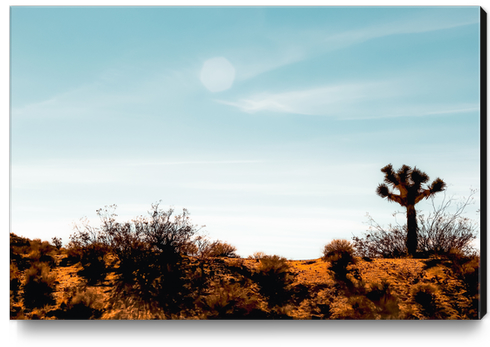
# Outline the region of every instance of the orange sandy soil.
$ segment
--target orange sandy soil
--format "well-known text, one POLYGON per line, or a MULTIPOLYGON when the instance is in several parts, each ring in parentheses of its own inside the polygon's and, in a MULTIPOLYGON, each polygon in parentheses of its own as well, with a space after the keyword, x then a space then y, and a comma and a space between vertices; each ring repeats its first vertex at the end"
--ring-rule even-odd
MULTIPOLYGON (((360 260, 349 268, 356 268, 366 282, 378 282, 383 279, 387 279, 396 286, 398 284, 402 290, 407 284, 405 281, 423 274, 424 278, 428 279, 438 276, 444 276, 439 266, 423 271, 424 261, 416 259, 374 259, 370 262, 360 260)), ((296 273, 295 284, 317 285, 318 284, 332 284, 333 279, 328 270, 330 263, 319 258, 310 260, 289 260, 288 263, 291 267, 290 272, 296 273)), ((52 270, 57 279, 55 295, 58 304, 67 296, 65 294, 74 288, 82 286, 85 282, 83 278, 76 273, 84 268, 79 263, 71 266, 56 266, 52 270)), ((106 295, 111 289, 115 275, 113 272, 109 272, 106 277, 105 281, 100 284, 93 286, 88 286, 98 294, 106 295)), ((255 268, 259 265, 259 260, 243 258, 225 258, 226 263, 241 263, 250 268, 255 268)), ((58 265, 65 256, 61 254, 55 256, 58 265)))
MULTIPOLYGON (((426 283, 431 282, 435 284, 444 281, 447 286, 458 280, 445 275, 443 266, 437 265, 424 270, 425 261, 416 259, 375 259, 368 261, 357 258, 355 264, 349 266, 350 273, 358 272, 366 286, 376 285, 385 281, 390 283, 392 293, 397 295, 402 301, 409 300, 411 284, 421 281, 426 283)), ((115 273, 109 272, 102 283, 92 286, 85 286, 85 280, 76 273, 82 269, 80 263, 69 266, 59 266, 65 256, 63 249, 60 254, 55 255, 56 265, 50 271, 56 276, 54 297, 56 302, 49 310, 59 308, 62 303, 67 303, 76 294, 78 289, 83 288, 96 295, 98 304, 105 306, 99 308, 104 310, 113 288, 115 273)), ((318 258, 310 260, 289 260, 290 272, 296 274, 293 285, 305 285, 309 288, 325 288, 335 286, 335 281, 328 269, 330 263, 318 258)), ((221 260, 229 264, 244 265, 251 269, 256 267, 260 264, 257 259, 241 258, 221 258, 221 260)), ((100 319, 113 319, 111 312, 105 312, 100 319)), ((110 264, 114 261, 109 257, 105 260, 110 264)), ((33 319, 28 315, 18 319, 33 319)), ((301 319, 301 314, 293 316, 301 319)), ((46 317, 41 319, 55 319, 46 317)), ((138 319, 147 319, 143 317, 138 319)))

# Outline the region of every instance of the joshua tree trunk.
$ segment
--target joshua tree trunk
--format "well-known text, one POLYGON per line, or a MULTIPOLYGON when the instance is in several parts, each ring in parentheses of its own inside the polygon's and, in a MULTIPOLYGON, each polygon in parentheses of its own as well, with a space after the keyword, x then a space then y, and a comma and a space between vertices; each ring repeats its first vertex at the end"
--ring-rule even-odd
POLYGON ((418 226, 417 227, 416 212, 414 204, 407 207, 407 230, 408 228, 406 244, 409 255, 415 256, 417 248, 418 240, 417 230, 418 226))

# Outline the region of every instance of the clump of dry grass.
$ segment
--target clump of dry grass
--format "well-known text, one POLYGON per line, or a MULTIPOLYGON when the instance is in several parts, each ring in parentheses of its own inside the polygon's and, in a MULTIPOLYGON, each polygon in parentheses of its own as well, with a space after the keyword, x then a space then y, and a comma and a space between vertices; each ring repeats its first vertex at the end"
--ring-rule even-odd
POLYGON ((354 248, 352 244, 347 240, 343 240, 335 239, 325 246, 322 260, 330 262, 329 268, 334 274, 336 279, 347 284, 347 285, 351 285, 351 280, 347 278, 348 271, 347 267, 351 264, 355 263, 354 252, 354 248))
POLYGON ((267 318, 267 304, 257 293, 254 289, 253 285, 245 287, 237 283, 224 283, 212 288, 208 294, 199 299, 198 306, 201 312, 199 319, 262 319, 267 318))
POLYGON ((253 275, 253 279, 259 286, 260 293, 268 300, 270 307, 286 304, 290 297, 291 284, 292 286, 296 274, 290 271, 290 266, 286 258, 275 255, 265 255, 260 258, 259 263, 253 275))
POLYGON ((76 288, 73 290, 69 291, 67 297, 61 304, 59 310, 51 312, 50 316, 55 316, 60 319, 69 319, 80 320, 97 319, 101 317, 104 308, 104 304, 99 294, 92 288, 76 288))
POLYGON ((25 279, 23 287, 23 292, 24 306, 28 309, 38 308, 55 303, 53 295, 56 278, 51 272, 49 266, 45 263, 35 263, 25 273, 25 279))

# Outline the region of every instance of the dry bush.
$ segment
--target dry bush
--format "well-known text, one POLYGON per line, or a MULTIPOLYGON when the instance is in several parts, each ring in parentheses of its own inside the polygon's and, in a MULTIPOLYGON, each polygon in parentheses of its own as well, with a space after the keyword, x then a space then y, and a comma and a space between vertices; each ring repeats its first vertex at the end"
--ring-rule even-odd
POLYGON ((275 255, 266 255, 261 257, 258 265, 252 277, 255 282, 258 283, 260 293, 268 300, 270 308, 278 305, 282 305, 291 299, 290 291, 296 275, 290 272, 290 267, 286 258, 275 255))
POLYGON ((407 232, 406 227, 388 225, 388 229, 385 229, 378 224, 368 215, 370 225, 370 229, 364 236, 364 238, 353 236, 353 243, 357 255, 367 258, 374 258, 378 257, 387 258, 397 258, 405 256, 407 255, 406 241, 405 243, 407 232))
MULTIPOLYGON (((148 303, 162 305, 168 310, 173 312, 186 303, 183 302, 189 291, 186 285, 185 253, 189 251, 189 244, 199 229, 190 222, 189 213, 184 209, 181 215, 173 215, 173 208, 166 211, 161 210, 156 202, 152 207, 148 217, 141 216, 126 222, 117 222, 115 211, 116 205, 107 206, 96 211, 102 221, 100 227, 92 227, 84 220, 76 229, 76 233, 70 237, 71 243, 84 250, 97 251, 101 249, 107 252, 111 252, 117 257, 118 265, 115 269, 117 276, 116 288, 129 298, 134 296, 148 303)), ((102 264, 102 254, 95 252, 95 256, 90 258, 90 264, 102 264)))
POLYGON ((229 244, 219 240, 218 240, 216 241, 215 241, 210 245, 209 256, 214 257, 224 257, 235 258, 239 256, 236 253, 236 247, 233 246, 229 244))
POLYGON ((349 320, 370 319, 379 319, 380 317, 377 311, 376 305, 370 300, 363 296, 357 295, 351 296, 337 296, 333 302, 330 309, 331 311, 330 319, 345 319, 349 320))
POLYGON ((86 289, 77 288, 74 290, 69 292, 69 298, 59 306, 61 307, 54 311, 50 311, 47 315, 58 319, 71 320, 78 320, 99 319, 102 314, 104 306, 99 294, 98 294, 92 289, 86 289))
MULTIPOLYGON (((473 189, 470 195, 458 202, 453 199, 444 198, 440 205, 436 205, 432 198, 432 211, 426 215, 418 213, 418 236, 417 255, 426 257, 431 256, 446 256, 452 251, 458 251, 466 255, 472 255, 475 251, 471 244, 479 232, 479 225, 470 219, 463 216, 465 209, 473 203, 475 191, 473 189)), ((362 237, 353 237, 354 246, 358 255, 362 257, 373 257, 396 258, 406 256, 407 252, 406 242, 407 234, 407 225, 390 225, 386 228, 382 227, 368 214, 369 231, 362 237)))
POLYGON ((410 301, 412 305, 412 309, 411 313, 412 317, 407 318, 424 319, 459 319, 458 313, 451 305, 450 299, 446 297, 439 287, 433 284, 427 283, 417 283, 410 288, 410 301))
POLYGON ((186 246, 187 253, 190 253, 190 255, 197 256, 199 259, 204 260, 208 258, 218 257, 222 257, 237 258, 238 256, 236 253, 236 247, 229 244, 220 240, 210 241, 208 237, 202 235, 198 235, 193 241, 193 242, 186 246))
POLYGON ((38 239, 30 240, 26 238, 22 238, 12 233, 10 235, 10 259, 17 264, 18 268, 22 271, 26 269, 36 262, 44 262, 51 266, 55 266, 55 260, 53 256, 56 254, 56 249, 49 242, 38 239))
POLYGON ((16 264, 11 262, 10 265, 10 318, 15 319, 19 314, 22 308, 22 306, 19 302, 20 297, 19 292, 21 285, 21 274, 16 264))
POLYGON ((10 295, 15 299, 16 299, 19 293, 19 291, 21 283, 21 273, 15 263, 10 263, 10 295))
POLYGON ((387 279, 381 279, 378 281, 365 284, 365 289, 363 292, 366 298, 373 302, 376 308, 376 319, 401 319, 401 313, 399 306, 400 299, 397 295, 393 290, 392 285, 387 279))
POLYGON ((335 261, 341 258, 348 258, 348 257, 352 258, 354 253, 354 249, 352 243, 346 240, 340 239, 335 239, 328 244, 324 246, 323 256, 323 260, 328 261, 335 261))
POLYGON ((70 236, 71 240, 67 247, 66 252, 67 255, 60 264, 60 266, 67 266, 75 264, 79 262, 82 266, 84 268, 77 273, 86 279, 89 285, 93 285, 99 283, 105 279, 107 268, 105 257, 108 252, 108 247, 99 240, 94 240, 83 242, 80 240, 83 236, 78 232, 70 236))
POLYGON ((53 237, 52 240, 53 245, 59 250, 62 248, 62 239, 57 237, 53 237))
POLYGON ((213 287, 209 294, 200 298, 198 302, 198 306, 202 312, 199 318, 204 319, 262 319, 267 318, 267 305, 260 297, 257 293, 252 290, 250 286, 245 287, 235 283, 231 284, 229 283, 221 284, 213 287))
POLYGON ((53 295, 56 279, 55 275, 51 274, 49 266, 45 263, 34 263, 25 273, 25 281, 23 287, 23 292, 24 306, 28 309, 38 308, 47 305, 54 304, 55 302, 53 295))
POLYGON ((336 279, 340 281, 345 282, 350 285, 351 281, 347 277, 348 271, 347 267, 351 264, 355 263, 354 252, 353 245, 349 241, 345 240, 341 240, 335 239, 325 246, 322 260, 330 262, 329 270, 333 272, 336 279))
POLYGON ((254 252, 253 255, 249 256, 249 259, 254 259, 258 261, 265 256, 267 255, 263 252, 259 252, 261 251, 257 252, 254 252))
POLYGON ((316 320, 321 319, 329 319, 332 313, 331 310, 331 305, 335 298, 338 294, 337 290, 333 287, 328 287, 323 289, 309 291, 308 297, 301 301, 300 303, 292 313, 293 316, 300 319, 312 319, 316 320))
POLYGON ((445 195, 441 204, 437 206, 432 199, 433 210, 426 216, 421 214, 418 219, 419 223, 419 233, 418 251, 427 255, 447 255, 451 252, 459 252, 463 255, 472 255, 476 250, 471 246, 471 242, 477 237, 479 226, 475 221, 463 216, 465 209, 473 202, 476 191, 472 190, 472 194, 457 203, 454 198, 447 199, 445 195), (451 206, 455 204, 455 211, 450 212, 451 206))

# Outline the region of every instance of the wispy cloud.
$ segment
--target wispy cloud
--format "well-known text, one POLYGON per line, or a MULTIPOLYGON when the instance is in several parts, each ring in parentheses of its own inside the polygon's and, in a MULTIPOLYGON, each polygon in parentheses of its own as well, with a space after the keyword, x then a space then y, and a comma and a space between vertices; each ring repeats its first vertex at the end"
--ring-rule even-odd
POLYGON ((188 67, 183 67, 179 69, 163 68, 156 69, 148 68, 138 68, 134 66, 118 66, 107 68, 91 81, 82 85, 74 86, 67 90, 52 96, 48 99, 17 106, 12 108, 12 115, 20 119, 29 118, 44 118, 48 119, 69 118, 78 118, 91 119, 110 115, 123 116, 127 114, 140 114, 149 109, 153 109, 156 113, 162 103, 166 103, 167 107, 177 100, 187 97, 196 87, 200 87, 198 79, 194 75, 194 71, 188 67))
POLYGON ((454 28, 479 23, 479 18, 471 13, 464 15, 458 11, 439 9, 433 11, 428 10, 403 17, 395 16, 390 20, 348 30, 333 32, 324 28, 309 29, 271 33, 266 34, 271 44, 267 47, 249 47, 231 53, 230 57, 237 69, 237 80, 247 80, 273 70, 309 59, 315 56, 365 42, 373 39, 395 35, 414 34, 454 28), (283 40, 286 35, 288 40, 283 40))
POLYGON ((240 111, 251 114, 265 112, 284 113, 306 115, 328 116, 346 119, 368 119, 394 117, 419 116, 431 116, 473 112, 478 112, 480 108, 478 103, 467 103, 456 101, 443 103, 436 101, 414 103, 410 96, 419 93, 418 85, 402 78, 398 80, 386 81, 364 81, 356 83, 336 84, 306 89, 282 92, 266 92, 254 94, 248 97, 232 100, 215 100, 220 103, 238 108, 240 111))
POLYGON ((362 82, 358 83, 331 85, 308 89, 275 93, 263 93, 235 101, 217 100, 218 102, 239 108, 242 112, 253 113, 266 111, 312 115, 323 115, 332 116, 353 115, 363 103, 379 100, 394 96, 398 93, 391 83, 385 82, 362 82))
POLYGON ((437 12, 425 11, 406 18, 394 18, 390 21, 378 24, 341 32, 329 35, 325 38, 323 47, 328 50, 334 50, 344 48, 352 45, 361 43, 372 39, 395 35, 408 34, 414 34, 434 31, 454 28, 479 23, 479 17, 474 15, 460 16, 461 12, 449 11, 444 12, 444 9, 438 9, 437 12))

